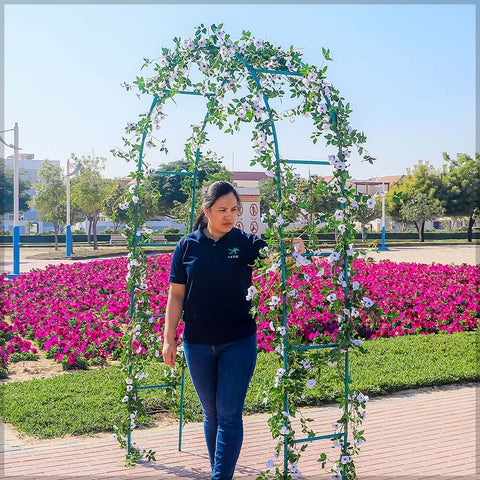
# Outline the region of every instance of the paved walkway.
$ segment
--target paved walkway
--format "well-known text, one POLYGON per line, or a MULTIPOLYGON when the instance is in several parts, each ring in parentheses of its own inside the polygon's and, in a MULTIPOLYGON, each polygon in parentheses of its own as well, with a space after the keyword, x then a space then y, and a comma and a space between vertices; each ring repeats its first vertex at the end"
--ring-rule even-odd
MULTIPOLYGON (((367 417, 364 423, 367 441, 356 461, 358 480, 472 480, 480 478, 480 454, 478 450, 479 416, 479 384, 460 385, 408 391, 389 396, 372 399, 367 406, 367 417)), ((134 441, 143 448, 156 450, 157 462, 143 462, 134 468, 123 468, 124 453, 109 436, 34 442, 19 439, 6 428, 3 448, 4 470, 0 474, 6 480, 32 479, 65 480, 117 480, 124 479, 195 480, 208 479, 209 464, 201 424, 189 424, 184 430, 182 452, 178 452, 178 428, 160 431, 155 429, 134 432, 134 441)), ((273 453, 273 442, 263 415, 245 417, 245 433, 244 444, 234 479, 254 480, 273 453)), ((318 441, 309 445, 299 465, 304 480, 326 480, 332 476, 322 472, 316 459, 321 451, 331 451, 330 441, 318 441)), ((338 408, 334 406, 308 410, 309 417, 314 418, 317 432, 331 433, 330 425, 338 419, 338 408)))

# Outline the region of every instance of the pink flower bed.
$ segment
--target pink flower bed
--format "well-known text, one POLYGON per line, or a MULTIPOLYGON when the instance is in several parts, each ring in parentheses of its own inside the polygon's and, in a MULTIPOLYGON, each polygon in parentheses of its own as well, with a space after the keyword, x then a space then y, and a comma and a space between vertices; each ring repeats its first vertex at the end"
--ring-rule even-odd
MULTIPOLYGON (((18 351, 33 351, 32 340, 59 361, 65 358, 72 365, 79 354, 89 360, 93 357, 106 358, 117 355, 122 346, 122 328, 128 321, 130 295, 126 281, 127 262, 125 258, 106 260, 49 267, 44 270, 31 272, 16 279, 8 280, 3 275, 3 313, 9 316, 9 324, 0 323, 0 333, 4 337, 8 331, 11 338, 0 347, 0 358, 6 363, 9 354, 18 351)), ((474 266, 430 265, 407 263, 397 264, 392 262, 370 263, 359 260, 355 262, 355 278, 366 290, 368 295, 385 312, 390 314, 391 320, 381 316, 376 330, 371 329, 371 319, 365 318, 359 332, 364 338, 384 337, 411 334, 448 333, 475 329, 480 313, 478 294, 479 286, 479 268, 474 266)), ((289 280, 291 288, 298 290, 298 294, 286 300, 294 303, 289 323, 306 342, 321 339, 334 339, 337 328, 335 317, 329 312, 326 296, 333 292, 342 295, 342 287, 331 284, 328 274, 330 266, 324 263, 325 275, 317 277, 318 268, 312 264, 303 268, 310 277, 308 282, 295 276, 289 280)), ((168 278, 171 254, 149 257, 148 292, 150 296, 150 309, 154 315, 163 313, 167 298, 168 278)), ((269 327, 269 322, 258 321, 258 345, 268 351, 275 334, 269 327)), ((261 295, 260 312, 268 314, 271 289, 263 285, 257 295, 261 295)), ((163 323, 163 319, 157 319, 158 327, 163 323)))
MULTIPOLYGON (((378 318, 376 330, 371 328, 373 317, 362 317, 362 325, 358 330, 359 334, 367 339, 415 334, 432 334, 442 332, 446 333, 475 330, 480 313, 480 300, 478 295, 480 283, 479 266, 459 266, 436 264, 396 263, 388 261, 373 263, 358 260, 354 262, 355 275, 353 280, 358 282, 365 291, 366 295, 376 303, 385 315, 378 318)), ((288 280, 289 287, 298 291, 295 295, 286 299, 287 304, 293 303, 293 313, 287 321, 305 341, 313 341, 320 336, 322 341, 335 340, 335 334, 339 331, 335 315, 329 312, 326 297, 333 292, 340 298, 343 294, 343 287, 332 284, 329 275, 331 266, 326 262, 322 262, 320 266, 310 265, 302 268, 311 278, 307 281, 294 276, 288 280), (326 271, 321 277, 316 276, 319 266, 326 271)), ((269 312, 269 301, 272 295, 270 285, 275 284, 275 277, 271 275, 267 286, 264 279, 259 290, 261 298, 259 309, 263 316, 269 312)), ((270 328, 269 321, 258 321, 259 333, 259 346, 268 351, 275 334, 270 328)))

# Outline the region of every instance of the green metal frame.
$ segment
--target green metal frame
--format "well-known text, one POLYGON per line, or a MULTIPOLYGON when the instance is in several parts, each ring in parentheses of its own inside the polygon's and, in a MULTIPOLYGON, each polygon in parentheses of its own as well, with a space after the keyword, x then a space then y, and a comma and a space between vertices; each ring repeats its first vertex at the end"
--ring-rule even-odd
MULTIPOLYGON (((326 161, 288 160, 280 160, 278 141, 275 125, 267 96, 263 94, 264 102, 270 118, 275 147, 277 188, 277 198, 280 204, 282 199, 281 176, 281 164, 331 165, 326 161)), ((194 179, 193 194, 190 219, 190 233, 193 229, 198 164, 200 156, 200 148, 196 149, 194 172, 166 172, 158 171, 154 173, 168 175, 191 175, 194 179)), ((236 53, 236 57, 242 62, 260 89, 263 87, 256 73, 283 75, 303 76, 303 73, 262 69, 255 69, 236 53)), ((343 433, 332 434, 294 440, 295 444, 325 439, 343 438, 344 449, 346 448, 348 439, 348 431, 346 426, 343 433)), ((177 450, 181 451, 181 447, 183 416, 183 404, 185 371, 183 367, 182 371, 181 389, 179 439, 179 446, 177 450)), ((285 290, 286 282, 286 259, 288 255, 285 251, 284 242, 280 241, 281 258, 282 290, 285 290)), ((345 399, 348 399, 349 379, 349 353, 345 352, 345 376, 344 387, 345 399)), ((345 306, 349 309, 348 284, 348 259, 344 254, 343 259, 346 281, 347 285, 344 290, 345 306)), ((332 344, 292 347, 292 350, 311 350, 336 347, 332 344)), ((134 255, 136 246, 173 246, 177 243, 167 244, 136 243, 137 237, 137 227, 135 227, 134 238, 134 255)), ((283 341, 284 353, 284 368, 288 371, 288 351, 287 346, 288 334, 286 333, 283 341)), ((284 454, 284 472, 288 472, 288 439, 285 437, 284 454)), ((138 165, 138 172, 142 166, 143 151, 147 132, 144 132, 142 139, 138 165)), ((287 333, 286 299, 282 295, 283 324, 287 333)), ((329 99, 325 96, 325 101, 329 109, 332 121, 336 124, 337 120, 329 99)), ((169 385, 151 385, 151 386, 136 387, 136 391, 151 388, 165 388, 169 385)), ((134 290, 132 286, 131 295, 130 317, 133 317, 134 305, 134 290)), ((176 93, 188 95, 211 96, 211 94, 203 95, 197 92, 181 91, 176 93)), ((148 116, 150 116, 159 98, 155 94, 148 116)), ((129 422, 128 439, 128 451, 130 454, 131 442, 131 431, 129 422)), ((285 393, 284 400, 284 410, 288 411, 289 400, 285 393)), ((282 241, 284 237, 283 227, 280 225, 280 237, 282 241)), ((208 112, 203 122, 201 132, 205 129, 208 112)), ((302 256, 319 256, 318 253, 306 253, 302 256)), ((345 480, 345 467, 343 467, 341 479, 345 480)), ((338 144, 338 152, 342 155, 342 145, 338 144)), ((345 404, 345 411, 348 412, 348 400, 345 404)), ((345 204, 341 203, 341 209, 345 208, 345 204)), ((170 90, 163 90, 166 94, 170 90)), ((320 256, 330 255, 325 253, 320 256)), ((344 191, 344 184, 341 189, 344 191)))

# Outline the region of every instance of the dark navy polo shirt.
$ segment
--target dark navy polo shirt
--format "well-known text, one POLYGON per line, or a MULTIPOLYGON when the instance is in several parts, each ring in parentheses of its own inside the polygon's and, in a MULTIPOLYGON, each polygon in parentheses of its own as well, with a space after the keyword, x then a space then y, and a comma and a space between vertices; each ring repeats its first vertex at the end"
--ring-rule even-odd
POLYGON ((171 283, 186 284, 186 290, 183 308, 184 332, 185 341, 190 343, 216 345, 244 338, 256 332, 256 324, 250 313, 251 301, 246 300, 247 291, 252 283, 252 265, 259 254, 259 250, 267 245, 265 241, 258 237, 235 228, 216 241, 206 236, 201 228, 196 231, 183 237, 178 244, 173 255, 169 279, 171 283))

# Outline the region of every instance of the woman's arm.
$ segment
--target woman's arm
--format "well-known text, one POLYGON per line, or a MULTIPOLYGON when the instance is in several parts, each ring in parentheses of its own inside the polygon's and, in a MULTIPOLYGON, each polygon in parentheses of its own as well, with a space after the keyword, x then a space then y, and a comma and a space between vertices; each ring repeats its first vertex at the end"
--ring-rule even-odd
POLYGON ((182 313, 186 286, 183 284, 171 283, 166 307, 164 340, 163 345, 163 355, 164 363, 172 367, 172 369, 175 365, 177 349, 176 338, 176 332, 182 313))

